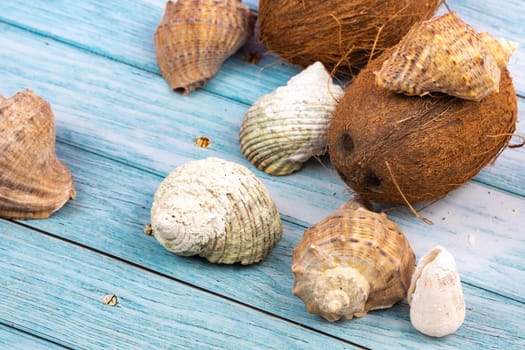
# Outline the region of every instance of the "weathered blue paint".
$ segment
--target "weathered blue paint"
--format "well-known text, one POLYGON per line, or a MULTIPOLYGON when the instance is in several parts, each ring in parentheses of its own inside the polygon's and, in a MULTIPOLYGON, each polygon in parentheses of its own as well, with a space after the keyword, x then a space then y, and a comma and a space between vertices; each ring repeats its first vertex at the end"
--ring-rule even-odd
MULTIPOLYGON (((72 170, 79 196, 47 220, 22 222, 26 228, 4 221, 0 221, 0 326, 0 345, 0 349, 12 347, 19 341, 23 348, 57 348, 16 329, 75 348, 170 348, 179 345, 226 348, 351 348, 350 343, 373 348, 510 348, 525 347, 525 228, 525 155, 522 149, 506 150, 493 166, 487 167, 472 181, 421 213, 436 224, 428 226, 402 208, 388 213, 408 237, 418 257, 437 244, 445 245, 455 255, 463 282, 467 304, 467 321, 455 335, 437 340, 420 335, 410 325, 406 303, 350 321, 331 324, 314 315, 307 314, 301 301, 292 295, 291 253, 305 228, 331 213, 351 195, 324 157, 325 166, 311 160, 299 173, 284 177, 271 177, 256 170, 244 160, 239 150, 237 132, 245 111, 254 100, 284 83, 299 70, 270 55, 255 66, 246 62, 246 50, 232 57, 206 87, 184 98, 170 91, 158 72, 151 38, 164 9, 165 0, 115 1, 86 0, 81 2, 8 0, 0 2, 0 92, 6 97, 24 88, 31 88, 51 103, 57 120, 58 154, 72 170), (141 232, 149 220, 149 208, 156 186, 169 171, 183 162, 215 155, 249 166, 267 186, 286 222, 283 238, 266 261, 250 267, 212 265, 200 259, 176 257, 141 232), (113 309, 100 304, 101 292, 123 295, 122 303, 113 309), (209 150, 194 146, 194 138, 203 134, 213 141, 209 150)), ((520 0, 501 3, 452 0, 447 4, 476 28, 523 44, 512 58, 510 68, 518 93, 525 93, 524 46, 525 15, 520 0)), ((520 99, 518 133, 525 132, 524 101, 520 99)), ((248 1, 249 6, 256 9, 257 1, 248 1)))

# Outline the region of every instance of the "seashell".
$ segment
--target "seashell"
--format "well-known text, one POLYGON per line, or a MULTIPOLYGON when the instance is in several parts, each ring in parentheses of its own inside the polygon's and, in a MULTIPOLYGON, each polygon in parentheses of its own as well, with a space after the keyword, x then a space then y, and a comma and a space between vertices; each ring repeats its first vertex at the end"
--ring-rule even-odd
POLYGON ((487 33, 478 33, 470 26, 461 20, 454 11, 415 25, 400 42, 392 54, 384 63, 380 71, 376 72, 376 86, 400 93, 423 96, 432 92, 439 92, 469 100, 479 100, 491 94, 499 91, 501 68, 506 67, 508 59, 518 45, 504 40, 495 40, 487 33))
POLYGON ((453 256, 443 247, 437 246, 420 259, 412 279, 408 293, 408 301, 410 305, 410 318, 413 325, 417 330, 429 336, 440 337, 454 333, 463 323, 465 316, 465 303, 459 275, 457 271, 453 256))
POLYGON ((506 68, 510 57, 515 51, 519 47, 518 43, 501 38, 502 39, 496 39, 492 37, 489 33, 483 32, 478 34, 482 41, 492 56, 496 61, 497 64, 500 69, 506 68))
POLYGON ((388 220, 384 213, 375 213, 368 210, 358 201, 353 200, 343 205, 339 210, 308 229, 294 250, 292 269, 294 276, 293 294, 302 299, 309 313, 319 314, 330 322, 343 318, 348 319, 364 316, 370 310, 388 308, 405 297, 407 292, 414 269, 415 256, 407 239, 394 222, 388 220))
POLYGON ((252 35, 256 17, 247 6, 243 5, 240 0, 179 0, 175 1, 168 1, 164 15, 154 35, 154 40, 158 65, 161 73, 172 89, 185 95, 206 84, 219 70, 223 62, 245 44, 252 35))
POLYGON ((327 131, 330 120, 339 100, 344 93, 341 87, 333 83, 331 78, 321 62, 316 62, 289 80, 286 86, 277 88, 274 92, 265 95, 255 102, 245 115, 240 130, 240 141, 241 151, 248 160, 260 170, 273 175, 286 175, 300 169, 303 163, 311 157, 324 154, 327 147, 327 131))
POLYGON ((191 161, 178 167, 162 181, 155 194, 151 210, 151 227, 153 235, 167 249, 179 255, 186 256, 197 255, 207 258, 210 262, 230 264, 234 263, 249 264, 258 262, 265 258, 281 237, 282 227, 279 214, 269 194, 261 182, 244 166, 217 158, 209 158, 201 160, 191 161))
POLYGON ((66 166, 56 158, 55 147, 55 123, 53 114, 49 104, 30 90, 24 90, 9 98, 0 97, 0 217, 15 219, 31 219, 46 218, 59 209, 70 199, 74 198, 76 193, 73 184, 72 175, 66 166))

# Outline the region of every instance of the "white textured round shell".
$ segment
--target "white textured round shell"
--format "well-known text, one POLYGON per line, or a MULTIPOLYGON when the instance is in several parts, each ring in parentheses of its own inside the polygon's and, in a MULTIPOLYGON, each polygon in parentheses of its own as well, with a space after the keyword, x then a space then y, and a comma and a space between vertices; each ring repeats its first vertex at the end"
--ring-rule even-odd
POLYGON ((463 323, 465 316, 465 303, 459 275, 457 271, 453 256, 443 247, 437 246, 420 259, 415 272, 412 278, 408 293, 408 301, 410 305, 410 318, 414 327, 424 334, 435 337, 441 337, 455 332, 463 323))
POLYGON ((303 163, 313 156, 325 154, 327 146, 327 129, 338 102, 344 93, 341 87, 333 83, 328 73, 320 62, 316 62, 289 80, 286 86, 278 88, 272 93, 265 95, 255 102, 247 112, 242 123, 240 131, 240 139, 241 151, 248 160, 260 170, 273 175, 286 175, 300 169, 303 163))
POLYGON ((153 235, 166 249, 183 256, 197 255, 207 258, 210 262, 230 264, 234 263, 249 264, 258 262, 265 258, 281 237, 282 227, 279 214, 273 201, 263 184, 244 166, 217 158, 209 158, 203 160, 191 161, 175 169, 160 185, 155 194, 151 210, 151 226, 153 235))

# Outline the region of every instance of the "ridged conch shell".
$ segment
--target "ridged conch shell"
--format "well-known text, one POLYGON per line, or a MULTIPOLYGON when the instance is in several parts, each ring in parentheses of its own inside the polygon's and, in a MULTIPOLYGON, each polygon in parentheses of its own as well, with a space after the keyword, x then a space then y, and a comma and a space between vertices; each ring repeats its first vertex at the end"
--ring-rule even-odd
POLYGON ((420 259, 410 285, 408 296, 408 301, 410 305, 410 318, 414 327, 424 334, 435 337, 441 337, 455 332, 463 323, 465 316, 465 303, 459 275, 452 255, 442 247, 437 246, 420 259))
POLYGON ((343 318, 347 319, 364 316, 370 310, 388 308, 405 297, 407 292, 414 269, 415 256, 406 238, 395 223, 387 219, 386 215, 372 212, 356 201, 350 201, 342 206, 339 210, 307 230, 294 250, 292 270, 294 277, 293 294, 302 299, 309 313, 319 314, 330 322, 343 318))
POLYGON ((155 194, 151 210, 151 229, 154 236, 165 248, 179 255, 187 256, 196 255, 207 258, 210 262, 229 264, 233 263, 250 264, 260 261, 268 255, 281 236, 282 228, 279 214, 268 192, 261 182, 244 166, 217 158, 209 158, 202 160, 191 161, 178 167, 162 181, 155 194))
POLYGON ((240 0, 178 0, 174 1, 168 1, 164 15, 154 35, 154 40, 158 65, 162 75, 168 83, 170 88, 186 95, 207 83, 219 70, 223 62, 245 44, 252 35, 256 17, 247 6, 243 5, 240 0))
POLYGON ((454 11, 415 25, 411 29, 397 46, 392 54, 383 64, 381 70, 376 73, 376 86, 407 95, 424 95, 434 92, 439 92, 469 100, 479 100, 491 94, 499 91, 501 69, 507 66, 508 60, 518 44, 503 39, 497 40, 493 38, 487 33, 478 33, 470 26, 460 19, 454 11))
POLYGON ((24 90, 7 99, 0 95, 0 217, 16 219, 31 219, 46 218, 59 209, 70 199, 75 197, 72 175, 66 166, 58 160, 55 151, 55 121, 50 105, 30 90, 24 90))
POLYGON ((321 62, 316 62, 289 80, 286 86, 277 88, 274 92, 265 95, 255 102, 245 115, 240 130, 240 141, 241 151, 248 160, 260 170, 273 175, 286 175, 300 169, 303 163, 313 156, 325 154, 327 146, 327 128, 339 100, 343 94, 343 89, 334 83, 321 62))

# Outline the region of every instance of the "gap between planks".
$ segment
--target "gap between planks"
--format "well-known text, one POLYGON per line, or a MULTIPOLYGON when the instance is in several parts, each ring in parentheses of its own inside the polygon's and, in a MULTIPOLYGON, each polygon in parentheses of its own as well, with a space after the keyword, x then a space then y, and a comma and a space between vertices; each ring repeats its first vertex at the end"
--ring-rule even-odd
MULTIPOLYGON (((0 320, 0 334, 4 332, 10 331, 21 336, 17 336, 16 344, 12 344, 14 349, 20 350, 21 342, 30 347, 24 349, 38 350, 42 349, 60 349, 75 350, 75 348, 67 346, 42 335, 36 334, 29 330, 24 329, 13 324, 9 324, 0 320), (21 341, 20 337, 24 337, 25 339, 21 341)), ((0 343, 5 342, 5 338, 0 338, 0 343)), ((2 348, 2 350, 6 350, 8 349, 2 348)))
MULTIPOLYGON (((75 241, 50 232, 45 231, 41 229, 30 226, 21 221, 1 219, 0 220, 10 222, 26 229, 34 231, 52 238, 101 255, 108 258, 135 268, 170 280, 199 291, 248 308, 294 325, 299 326, 308 330, 361 349, 370 349, 361 345, 321 330, 315 328, 305 324, 300 323, 279 315, 249 304, 208 289, 198 286, 145 266, 98 249, 75 241)), ((15 327, 16 329, 28 334, 32 334, 15 327)), ((68 349, 69 348, 57 343, 56 344, 68 349)), ((47 338, 41 338, 47 340, 47 338)))

